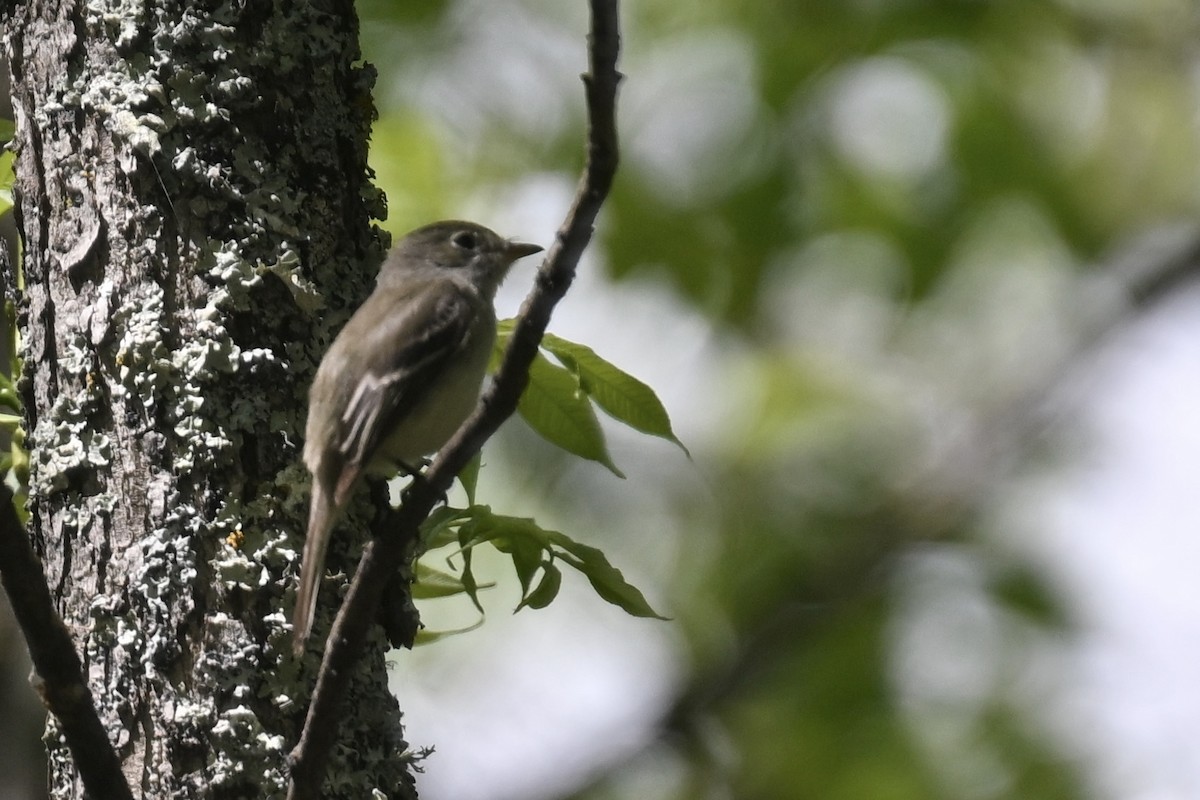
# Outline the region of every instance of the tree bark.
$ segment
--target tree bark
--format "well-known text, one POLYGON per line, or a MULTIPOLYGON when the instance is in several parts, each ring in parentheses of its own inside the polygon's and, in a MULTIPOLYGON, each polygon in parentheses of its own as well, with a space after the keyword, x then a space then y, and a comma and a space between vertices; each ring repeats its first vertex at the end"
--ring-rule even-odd
MULTIPOLYGON (((385 212, 365 166, 374 72, 360 62, 352 1, 77 3, 31 0, 11 9, 4 21, 17 121, 17 214, 24 243, 25 397, 32 455, 29 530, 61 613, 78 647, 95 701, 136 797, 240 798, 284 796, 288 752, 298 733, 316 664, 292 660, 286 627, 306 510, 307 476, 298 458, 309 379, 331 336, 368 289, 385 244, 369 220, 385 212)), ((350 693, 350 704, 325 797, 414 797, 396 703, 387 690, 383 637, 376 627, 350 693)), ((83 797, 81 784, 52 720, 47 736, 53 797, 83 797)), ((329 564, 345 567, 359 548, 342 535, 329 564)), ((361 524, 373 512, 365 502, 350 513, 361 524)))

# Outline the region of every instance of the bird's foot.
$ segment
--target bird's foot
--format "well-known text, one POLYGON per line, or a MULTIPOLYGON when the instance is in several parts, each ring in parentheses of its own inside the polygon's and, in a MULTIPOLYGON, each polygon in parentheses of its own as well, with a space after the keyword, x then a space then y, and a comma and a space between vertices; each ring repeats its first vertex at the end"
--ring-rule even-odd
MULTIPOLYGON (((401 496, 406 497, 419 482, 428 486, 430 486, 423 472, 418 469, 407 468, 407 465, 400 465, 407 470, 403 473, 411 478, 410 483, 405 486, 401 491, 401 496)), ((448 497, 446 491, 437 491, 438 503, 444 505, 448 504, 448 497)), ((423 466, 428 466, 430 462, 429 459, 422 459, 423 466)))

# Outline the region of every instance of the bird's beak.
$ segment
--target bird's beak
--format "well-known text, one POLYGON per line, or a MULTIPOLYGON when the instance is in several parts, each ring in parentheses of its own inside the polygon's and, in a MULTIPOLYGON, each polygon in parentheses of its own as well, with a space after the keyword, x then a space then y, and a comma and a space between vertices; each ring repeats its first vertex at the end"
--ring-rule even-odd
POLYGON ((543 250, 541 246, 535 244, 516 242, 508 242, 505 249, 505 254, 513 261, 534 254, 543 250))

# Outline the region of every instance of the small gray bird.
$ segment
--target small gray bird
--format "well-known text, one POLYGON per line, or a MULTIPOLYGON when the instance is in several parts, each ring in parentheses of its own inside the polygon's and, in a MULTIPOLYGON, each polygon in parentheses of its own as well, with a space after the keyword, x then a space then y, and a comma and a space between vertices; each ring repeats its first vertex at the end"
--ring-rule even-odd
POLYGON ((441 448, 469 415, 477 401, 497 329, 493 302, 498 287, 514 260, 543 250, 537 245, 507 241, 481 225, 461 221, 440 221, 418 229, 402 238, 381 266, 374 291, 340 332, 320 364, 310 392, 304 460, 313 477, 309 521, 293 620, 294 650, 301 653, 310 633, 331 530, 363 474, 415 470, 423 457, 441 448))

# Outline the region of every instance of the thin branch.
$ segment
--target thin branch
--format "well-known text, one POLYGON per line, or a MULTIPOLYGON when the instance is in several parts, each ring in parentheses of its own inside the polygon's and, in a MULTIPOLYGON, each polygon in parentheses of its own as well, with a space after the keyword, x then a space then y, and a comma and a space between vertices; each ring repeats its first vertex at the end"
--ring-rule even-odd
POLYGON ((591 32, 589 38, 589 72, 583 76, 588 111, 587 160, 574 201, 537 275, 535 286, 523 305, 499 371, 472 414, 420 479, 412 483, 400 508, 391 513, 387 526, 392 535, 374 539, 366 546, 354 578, 331 631, 300 741, 292 753, 290 800, 305 800, 319 797, 330 752, 335 741, 341 707, 353 666, 360 659, 367 633, 387 580, 415 552, 419 526, 452 484, 454 478, 496 430, 515 410, 553 309, 573 282, 577 264, 593 233, 595 220, 612 184, 618 161, 615 111, 617 87, 621 77, 616 68, 620 45, 617 0, 591 0, 591 32))
POLYGON ((11 491, 0 483, 0 579, 26 641, 40 683, 38 687, 43 703, 58 721, 89 797, 132 800, 132 795, 116 754, 97 713, 92 696, 85 681, 82 666, 67 628, 55 609, 42 567, 16 514, 11 491))

